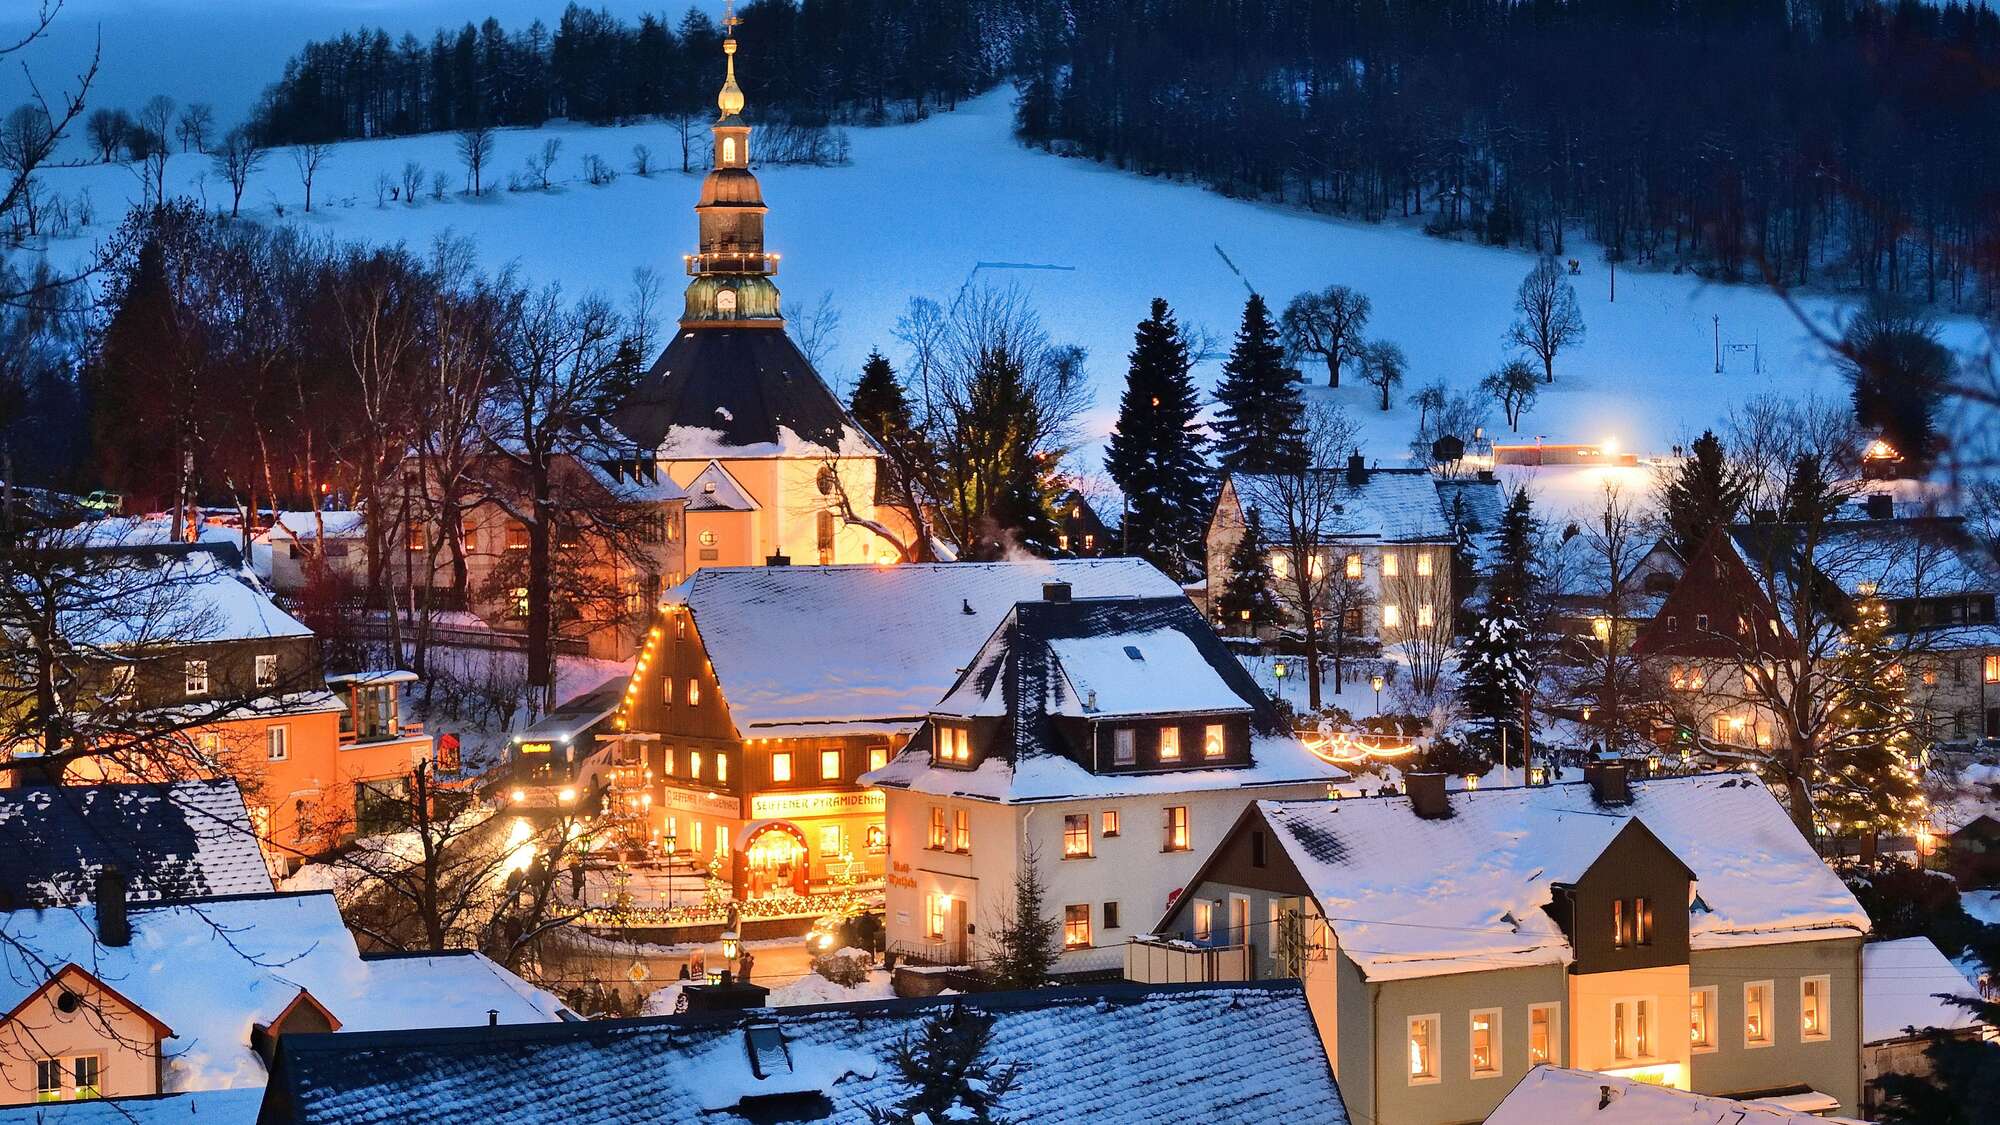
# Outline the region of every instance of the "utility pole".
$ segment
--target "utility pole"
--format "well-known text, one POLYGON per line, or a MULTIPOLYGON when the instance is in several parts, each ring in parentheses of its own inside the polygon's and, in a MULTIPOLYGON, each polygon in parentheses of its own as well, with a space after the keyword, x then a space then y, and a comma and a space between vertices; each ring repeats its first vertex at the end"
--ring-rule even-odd
POLYGON ((1616 260, 1615 255, 1608 258, 1610 279, 1610 303, 1615 303, 1616 295, 1616 260))
POLYGON ((1711 319, 1714 326, 1714 373, 1719 374, 1723 373, 1723 368, 1719 334, 1719 314, 1714 314, 1711 319))

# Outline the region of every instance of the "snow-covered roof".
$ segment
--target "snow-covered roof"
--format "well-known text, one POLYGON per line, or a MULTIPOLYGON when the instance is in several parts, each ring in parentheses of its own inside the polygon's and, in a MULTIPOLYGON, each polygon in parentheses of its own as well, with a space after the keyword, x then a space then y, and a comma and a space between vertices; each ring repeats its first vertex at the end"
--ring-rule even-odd
POLYGON ((316 512, 309 511, 283 511, 276 513, 272 526, 256 537, 264 541, 284 541, 288 540, 309 541, 320 537, 322 525, 326 539, 359 539, 365 536, 365 514, 354 510, 336 510, 316 512))
POLYGON ((261 1087, 250 1088, 200 1091, 135 1098, 95 1099, 81 1101, 29 1104, 0 1108, 0 1125, 187 1125, 255 1125, 264 1093, 261 1087))
POLYGON ((309 628, 277 606, 242 562, 235 548, 227 544, 201 544, 109 550, 89 553, 75 592, 62 594, 57 621, 59 631, 73 645, 106 649, 313 636, 309 628))
POLYGON ((764 737, 763 726, 833 721, 919 724, 1015 603, 1041 597, 1043 582, 1068 581, 1078 597, 1181 597, 1173 581, 1143 560, 1121 558, 1030 562, 701 568, 665 598, 689 608, 739 735, 764 737))
POLYGON ((128 900, 193 899, 271 891, 271 878, 236 783, 227 779, 153 784, 20 787, 0 790, 0 888, 12 906, 23 908, 77 905, 90 900, 99 871, 115 865, 126 878, 128 900))
POLYGON ((1629 821, 1637 819, 1694 873, 1697 899, 1691 908, 1690 939, 1694 950, 1861 935, 1869 931, 1868 916, 1837 876, 1821 861, 1768 789, 1749 775, 1731 773, 1633 781, 1629 805, 1598 805, 1589 782, 1453 792, 1449 818, 1421 819, 1402 795, 1304 802, 1260 802, 1259 808, 1334 927, 1341 947, 1370 979, 1394 979, 1517 965, 1568 964, 1574 951, 1546 907, 1554 884, 1577 880, 1629 821))
POLYGON ((1658 1125, 1668 1122, 1678 1125, 1824 1125, 1833 1119, 1766 1101, 1748 1101, 1698 1094, 1598 1072, 1541 1065, 1531 1069, 1485 1120, 1485 1125, 1658 1125))
MULTIPOLYGON (((2000 592, 2000 569, 1986 549, 1966 533, 1962 521, 1952 518, 1914 518, 1904 519, 1839 521, 1823 525, 1812 537, 1812 570, 1851 597, 1872 583, 1875 595, 1885 599, 1936 598, 2000 592)), ((1772 567, 1781 579, 1789 579, 1804 555, 1805 533, 1794 524, 1755 523, 1731 526, 1728 537, 1743 561, 1757 574, 1772 567)))
POLYGON ((1068 758, 1046 753, 1017 759, 1011 763, 1000 757, 989 758, 972 770, 932 766, 928 740, 921 735, 880 769, 862 776, 865 784, 929 794, 1008 803, 1026 803, 1083 798, 1115 798, 1226 790, 1249 790, 1321 782, 1333 784, 1349 780, 1347 772, 1311 754, 1294 736, 1252 733, 1251 746, 1252 765, 1245 767, 1095 774, 1068 758))
POLYGON ((716 461, 711 460, 689 483, 685 491, 689 501, 687 510, 695 512, 718 511, 756 511, 760 506, 735 477, 716 461))
POLYGON ((1248 703, 1229 688, 1187 636, 1168 627, 1137 632, 1051 639, 1048 646, 1069 689, 1061 713, 1074 715, 1121 716, 1250 710, 1248 703))
POLYGON ((1341 1125, 1349 1121, 1297 981, 1186 986, 1117 985, 567 1024, 543 1028, 285 1037, 270 1096, 271 1107, 295 1120, 344 1125, 502 1120, 514 1123, 744 1122, 778 1120, 866 1121, 869 1109, 888 1109, 912 1092, 893 1063, 893 1051, 929 1017, 950 1012, 991 1020, 984 1058, 999 1066, 1021 1063, 1016 1083, 995 1106, 995 1116, 1014 1121, 1087 1121, 1097 1125, 1150 1125, 1172 1121, 1308 1121, 1341 1125))
POLYGON ((1928 937, 1909 938, 1869 943, 1863 946, 1863 1043, 1871 1043, 1905 1037, 1929 1029, 1956 1030, 1980 1025, 1976 1013, 1943 998, 1950 995, 1978 1001, 1979 994, 1928 937))
POLYGON ((264 1084, 264 1064, 251 1048, 252 1025, 274 1019, 305 990, 339 1021, 343 1033, 418 1027, 481 1026, 495 1008, 502 1023, 550 1022, 559 1019, 560 1001, 529 986, 477 952, 368 960, 361 955, 329 892, 220 898, 185 904, 134 907, 130 912, 131 942, 123 946, 105 946, 96 941, 96 911, 91 907, 11 911, 0 916, 0 1011, 9 1011, 65 963, 75 964, 174 1030, 164 1047, 164 1089, 169 1092, 264 1084))
MULTIPOLYGON (((1338 508, 1328 521, 1324 533, 1329 542, 1372 539, 1388 542, 1450 542, 1453 538, 1436 478, 1426 469, 1368 469, 1356 478, 1345 467, 1313 469, 1331 482, 1338 508)), ((1230 478, 1240 504, 1246 509, 1275 503, 1282 494, 1278 477, 1238 473, 1230 478)), ((1476 481, 1464 487, 1468 496, 1481 487, 1498 494, 1498 484, 1476 481)), ((1265 519, 1267 533, 1275 530, 1276 520, 1265 519)))
POLYGON ((1440 508, 1448 527, 1456 521, 1462 525, 1474 570, 1482 574, 1486 572, 1495 533, 1500 525, 1506 502, 1504 490, 1491 475, 1454 479, 1439 479, 1435 482, 1440 508))

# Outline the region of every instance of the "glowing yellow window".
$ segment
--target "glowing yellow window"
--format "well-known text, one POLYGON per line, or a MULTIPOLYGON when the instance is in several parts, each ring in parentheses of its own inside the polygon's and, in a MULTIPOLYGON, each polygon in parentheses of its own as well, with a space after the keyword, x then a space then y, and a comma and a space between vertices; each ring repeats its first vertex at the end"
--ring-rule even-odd
POLYGON ((1800 1033, 1802 1041, 1825 1041, 1829 1036, 1827 1018, 1827 1000, 1830 978, 1822 975, 1802 978, 1800 982, 1800 1033))
POLYGON ((1288 577, 1290 569, 1289 559, 1282 554, 1275 553, 1271 556, 1270 563, 1273 574, 1279 578, 1288 577))
POLYGON ((1219 758, 1225 756, 1226 750, 1225 729, 1222 724, 1210 724, 1205 726, 1203 741, 1203 755, 1208 758, 1219 758))
POLYGON ((792 780, 792 756, 790 752, 781 751, 772 753, 771 762, 771 774, 773 782, 788 782, 792 780))
POLYGON ((1363 563, 1362 556, 1357 553, 1351 553, 1346 556, 1345 563, 1345 576, 1350 579, 1360 579, 1363 574, 1363 563))
POLYGON ((1401 616, 1400 607, 1394 604, 1385 604, 1382 608, 1382 625, 1386 628, 1394 628, 1401 625, 1401 616))
POLYGON ((1417 626, 1422 627, 1431 627, 1434 623, 1434 611, 1431 605, 1425 604, 1419 606, 1417 612, 1417 626))
POLYGON ((840 777, 842 770, 842 753, 837 749, 821 750, 820 757, 820 774, 823 779, 836 779, 840 777))
POLYGON ((1179 728, 1170 726, 1160 729, 1159 758, 1163 761, 1169 761, 1178 760, 1180 756, 1179 728))
POLYGON ((1484 1009, 1472 1012, 1470 1016, 1470 1040, 1471 1072, 1474 1077, 1491 1077, 1501 1074, 1499 1047, 1499 1031, 1501 1012, 1497 1009, 1484 1009))
POLYGON ((1425 577, 1433 576, 1433 562, 1431 553, 1420 553, 1416 556, 1417 566, 1417 575, 1425 577))
POLYGON ((1438 1082, 1440 1075, 1437 1063, 1439 1029, 1439 1017, 1435 1015, 1408 1017, 1408 1064, 1409 1082, 1413 1085, 1438 1082))
POLYGON ((1400 572, 1398 556, 1392 552, 1384 552, 1381 557, 1381 572, 1384 577, 1398 577, 1400 572))

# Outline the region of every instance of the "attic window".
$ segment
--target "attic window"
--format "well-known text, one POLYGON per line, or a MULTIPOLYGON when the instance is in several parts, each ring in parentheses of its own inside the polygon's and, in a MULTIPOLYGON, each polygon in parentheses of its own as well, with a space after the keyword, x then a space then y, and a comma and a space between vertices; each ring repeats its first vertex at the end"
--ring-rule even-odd
POLYGON ((746 1048, 753 1073, 760 1080, 783 1074, 792 1074, 793 1067, 783 1035, 777 1027, 772 1025, 753 1025, 745 1029, 746 1048))
POLYGON ((716 491, 716 484, 713 480, 704 482, 703 489, 704 495, 713 495, 716 491))
POLYGON ((1126 645, 1123 649, 1124 653, 1132 660, 1141 662, 1145 659, 1140 649, 1136 646, 1126 645))

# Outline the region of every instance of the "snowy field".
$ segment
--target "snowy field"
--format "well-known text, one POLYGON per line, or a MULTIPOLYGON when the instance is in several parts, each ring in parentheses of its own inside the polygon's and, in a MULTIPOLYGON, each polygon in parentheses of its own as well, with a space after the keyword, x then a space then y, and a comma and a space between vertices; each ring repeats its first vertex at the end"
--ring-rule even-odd
MULTIPOLYGON (((1402 344, 1412 362, 1407 390, 1437 378, 1467 391, 1507 354, 1501 342, 1517 283, 1533 262, 1530 254, 1433 240, 1408 225, 1367 225, 1223 198, 1211 192, 1024 149, 1010 137, 1011 94, 1003 89, 924 123, 852 131, 853 163, 847 167, 761 169, 787 301, 795 311, 830 293, 843 321, 825 376, 843 391, 871 346, 899 356, 893 326, 912 295, 949 301, 968 283, 1018 283, 1031 292, 1053 337, 1086 345, 1097 401, 1086 426, 1094 438, 1110 428, 1134 326, 1154 294, 1227 342, 1247 289, 1220 253, 1278 305, 1298 290, 1339 282, 1371 294, 1376 308, 1370 334, 1402 344), (1062 269, 1002 269, 980 263, 1057 266, 1062 269)), ((377 206, 375 180, 412 160, 462 179, 450 135, 342 144, 320 174, 313 215, 302 215, 303 190, 287 151, 274 151, 245 196, 245 212, 258 220, 291 222, 332 237, 424 245, 447 231, 474 239, 488 268, 514 264, 527 277, 624 300, 635 268, 654 267, 677 289, 681 254, 693 248, 697 174, 629 175, 595 188, 576 178, 589 153, 624 167, 635 143, 678 167, 678 141, 663 123, 611 129, 563 125, 502 132, 493 166, 502 180, 549 136, 564 141, 558 174, 573 177, 552 190, 377 206)), ((1575 281, 1589 332, 1585 344, 1557 360, 1557 380, 1522 424, 1523 440, 1618 442, 1622 449, 1661 453, 1718 422, 1732 406, 1756 394, 1843 396, 1845 390, 1801 320, 1777 297, 1757 287, 1706 284, 1690 276, 1620 271, 1614 304, 1599 255, 1573 245, 1585 266, 1575 281), (1759 372, 1749 351, 1725 351, 1726 373, 1715 374, 1715 317, 1723 344, 1756 344, 1759 372)), ((1387 415, 1375 408, 1371 387, 1327 391, 1363 421, 1366 452, 1386 465, 1403 460, 1416 412, 1399 400, 1387 415)), ((102 237, 140 185, 121 165, 51 169, 48 184, 68 196, 89 188, 102 237)), ((199 155, 173 158, 168 173, 175 190, 226 206, 226 187, 199 155)), ((1844 304, 1818 296, 1802 306, 1821 326, 1834 322, 1844 304)), ((57 243, 51 252, 71 262, 88 250, 89 237, 57 243)), ((1950 322, 1952 342, 1970 347, 1979 335, 1971 321, 1950 322)), ((744 62, 755 115, 755 59, 744 62)), ((1219 362, 1208 362, 1198 375, 1212 386, 1219 362)), ((1080 460, 1093 473, 1100 463, 1094 446, 1080 460)), ((1506 440, 1497 409, 1488 435, 1506 440)))

